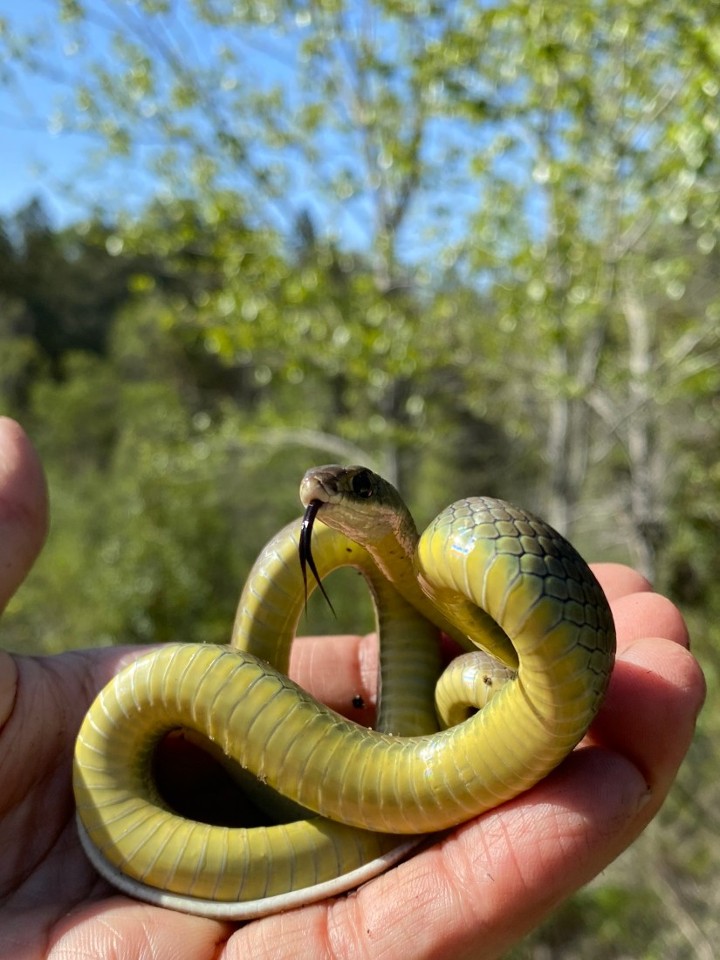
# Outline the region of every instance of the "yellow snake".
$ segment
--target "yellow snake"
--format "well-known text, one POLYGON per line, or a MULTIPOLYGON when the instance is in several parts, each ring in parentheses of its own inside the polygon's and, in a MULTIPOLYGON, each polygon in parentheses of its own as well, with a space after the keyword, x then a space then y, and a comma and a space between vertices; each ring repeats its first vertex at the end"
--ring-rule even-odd
POLYGON ((611 612, 598 582, 574 548, 543 521, 502 501, 481 497, 463 499, 446 508, 419 537, 411 516, 394 487, 366 468, 329 466, 310 469, 300 484, 306 519, 284 528, 261 553, 242 592, 230 647, 172 643, 139 658, 101 691, 82 724, 75 751, 74 782, 80 836, 90 860, 116 887, 138 898, 200 915, 243 920, 306 903, 352 888, 405 856, 419 836, 457 825, 528 789, 549 773, 583 737, 602 700, 613 664, 615 640, 611 612), (381 642, 378 727, 371 731, 324 707, 286 677, 290 646, 306 597, 305 562, 320 580, 339 565, 351 564, 365 574, 375 601, 381 642), (153 781, 153 759, 159 740, 173 730, 184 729, 231 769, 260 806, 290 821, 248 828, 191 821, 172 809, 153 781), (437 627, 474 652, 453 660, 437 684, 437 713, 432 698, 439 671, 437 627))

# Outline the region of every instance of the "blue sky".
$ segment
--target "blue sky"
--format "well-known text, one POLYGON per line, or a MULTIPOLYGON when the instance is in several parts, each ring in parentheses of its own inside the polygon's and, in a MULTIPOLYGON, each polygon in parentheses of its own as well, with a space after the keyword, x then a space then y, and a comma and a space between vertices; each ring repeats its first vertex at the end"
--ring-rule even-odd
MULTIPOLYGON (((77 137, 53 136, 40 116, 33 118, 20 116, 14 100, 5 88, 0 88, 0 138, 2 145, 0 152, 0 212, 6 214, 15 210, 36 195, 40 195, 59 216, 66 213, 64 202, 59 201, 52 186, 52 177, 48 180, 40 174, 43 167, 49 167, 53 174, 62 177, 69 176, 84 148, 77 137)), ((45 104, 49 111, 50 92, 38 83, 31 83, 28 88, 41 112, 45 104)))
MULTIPOLYGON (((22 76, 20 96, 5 84, 0 84, 0 214, 12 213, 35 197, 40 198, 53 218, 60 224, 78 217, 83 209, 70 198, 77 185, 74 181, 76 173, 87 160, 91 145, 88 137, 53 131, 52 116, 57 102, 58 90, 54 84, 25 72, 22 76)), ((54 18, 54 4, 43 0, 25 0, 20 4, 11 4, 9 0, 0 0, 0 16, 8 19, 12 26, 26 31, 41 23, 52 28, 50 15, 54 18)), ((94 179, 90 177, 83 184, 84 192, 90 197, 100 195, 106 183, 106 175, 100 172, 94 179)), ((63 58, 58 50, 58 62, 63 58)))
MULTIPOLYGON (((15 88, 0 83, 0 214, 10 214, 37 196, 58 225, 78 218, 97 202, 108 209, 133 207, 153 192, 158 183, 136 160, 128 170, 128 165, 108 157, 99 138, 58 129, 53 120, 59 106, 68 96, 70 89, 20 68, 20 81, 15 88)), ((5 18, 18 33, 45 30, 45 42, 42 47, 42 59, 50 71, 59 74, 76 66, 66 55, 68 34, 57 27, 57 0, 26 0, 16 5, 7 0, 0 0, 0 18, 5 18)), ((105 30, 91 28, 91 49, 93 57, 108 56, 105 30)))
MULTIPOLYGON (((15 113, 7 110, 7 97, 5 91, 0 91, 0 138, 2 145, 0 152, 0 214, 11 214, 35 197, 40 198, 53 218, 60 223, 76 217, 81 209, 65 195, 62 184, 71 180, 87 152, 87 145, 82 137, 67 134, 53 135, 43 123, 19 122, 14 121, 15 113)), ((100 175, 95 184, 89 183, 90 193, 101 191, 103 179, 100 175)), ((38 103, 47 92, 40 90, 38 103)))
MULTIPOLYGON (((124 164, 105 155, 92 168, 89 158, 102 144, 92 136, 54 131, 51 118, 61 92, 57 85, 25 72, 21 76, 22 100, 0 85, 0 214, 10 214, 38 195, 57 226, 79 219, 96 203, 107 212, 138 209, 159 187, 148 166, 148 152, 124 164), (73 202, 73 194, 78 194, 81 202, 73 202)), ((307 208, 316 218, 316 226, 352 248, 364 248, 373 234, 373 211, 357 151, 353 154, 351 140, 341 141, 331 131, 316 139, 322 161, 314 166, 285 156, 292 181, 284 195, 286 220, 273 223, 285 231, 291 227, 293 216, 307 208), (363 186, 352 198, 331 200, 326 182, 343 167, 354 167, 363 186)), ((239 47, 252 84, 279 82, 293 97, 295 76, 291 66, 303 28, 300 21, 285 39, 242 28, 222 37, 190 19, 181 34, 187 55, 201 66, 215 55, 218 43, 226 40, 239 47)), ((406 221, 402 246, 407 261, 420 259, 434 243, 447 244, 480 200, 475 186, 472 193, 454 188, 446 175, 440 183, 416 197, 411 222, 406 221), (430 203, 447 207, 451 213, 438 213, 430 203)), ((83 66, 82 56, 68 60, 63 51, 69 37, 56 26, 57 0, 23 0, 22 5, 0 0, 0 11, 21 33, 43 24, 47 42, 42 48, 45 65, 57 73, 83 66)), ((439 158, 454 141, 458 154, 469 159, 478 147, 478 130, 469 131, 456 121, 437 125, 428 131, 425 148, 429 157, 439 158)), ((95 28, 89 48, 94 56, 110 56, 105 31, 95 28)), ((239 117, 247 142, 252 143, 252 117, 239 117)), ((99 3, 88 6, 103 12, 114 8, 99 3)), ((248 189, 236 176, 235 188, 248 189)), ((118 11, 132 8, 119 4, 118 11)), ((186 8, 179 4, 180 18, 186 8)), ((203 127, 202 114, 196 120, 203 127)))
MULTIPOLYGON (((57 225, 78 219, 96 203, 106 209, 137 209, 158 189, 158 182, 142 159, 135 157, 131 163, 114 160, 103 150, 101 140, 92 136, 56 130, 52 116, 71 90, 21 68, 19 90, 0 84, 0 215, 12 213, 38 196, 57 225)), ((77 63, 65 56, 66 35, 58 28, 56 20, 57 0, 24 0, 23 5, 9 6, 9 0, 0 0, 0 12, 19 33, 46 29, 46 43, 43 47, 43 61, 52 72, 77 69, 77 63)), ((269 83, 278 81, 292 85, 293 76, 284 59, 292 60, 295 51, 292 46, 272 49, 261 41, 255 50, 249 32, 244 53, 253 76, 269 83)), ((218 42, 217 35, 202 37, 203 27, 192 19, 192 48, 201 63, 218 42)), ((92 27, 92 56, 109 57, 105 31, 92 27)), ((311 210, 318 200, 311 189, 295 183, 293 191, 297 201, 304 193, 311 210)), ((350 220, 344 229, 352 235, 354 228, 350 220)))

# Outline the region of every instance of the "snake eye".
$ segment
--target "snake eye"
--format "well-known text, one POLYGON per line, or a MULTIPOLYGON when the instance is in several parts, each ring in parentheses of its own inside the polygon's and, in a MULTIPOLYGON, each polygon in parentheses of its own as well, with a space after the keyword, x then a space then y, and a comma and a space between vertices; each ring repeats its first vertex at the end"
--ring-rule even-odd
POLYGON ((351 482, 352 492, 357 496, 364 499, 368 499, 372 496, 373 490, 372 476, 370 472, 366 470, 362 470, 353 476, 351 482))

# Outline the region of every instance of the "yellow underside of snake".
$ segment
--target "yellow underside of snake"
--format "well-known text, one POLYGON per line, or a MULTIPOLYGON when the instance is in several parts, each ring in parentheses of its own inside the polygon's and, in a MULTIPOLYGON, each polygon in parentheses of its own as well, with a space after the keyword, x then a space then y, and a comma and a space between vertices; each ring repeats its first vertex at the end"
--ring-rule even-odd
POLYGON ((541 520, 502 501, 479 497, 458 501, 442 512, 420 536, 395 488, 365 468, 329 466, 309 470, 300 486, 307 519, 284 528, 262 551, 242 592, 230 647, 172 643, 139 658, 101 691, 82 724, 75 749, 74 782, 80 838, 92 863, 116 887, 140 899, 207 916, 244 920, 320 899, 350 889, 399 861, 421 836, 459 824, 519 794, 547 775, 583 737, 605 694, 614 656, 614 629, 608 604, 591 571, 568 542, 541 520), (375 602, 380 640, 379 708, 376 729, 363 728, 322 705, 286 677, 290 647, 305 601, 304 568, 297 558, 301 537, 313 535, 302 543, 304 557, 322 578, 338 566, 353 565, 365 575, 375 602), (186 730, 233 771, 271 818, 284 816, 275 792, 287 797, 284 822, 248 828, 191 821, 172 808, 155 783, 153 760, 160 740, 177 729, 186 730), (440 676, 438 629, 469 649, 440 676))

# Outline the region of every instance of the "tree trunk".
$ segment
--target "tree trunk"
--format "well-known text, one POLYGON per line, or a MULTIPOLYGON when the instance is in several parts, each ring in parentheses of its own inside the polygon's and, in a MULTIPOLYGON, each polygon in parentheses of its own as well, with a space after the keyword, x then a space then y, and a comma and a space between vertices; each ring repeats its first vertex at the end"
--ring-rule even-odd
POLYGON ((666 537, 665 523, 661 516, 663 478, 657 444, 657 411, 652 390, 652 372, 655 359, 655 348, 650 320, 645 305, 634 292, 627 292, 621 300, 628 333, 629 368, 628 394, 627 449, 629 464, 629 510, 631 523, 634 560, 640 572, 652 581, 656 574, 658 552, 666 537))

